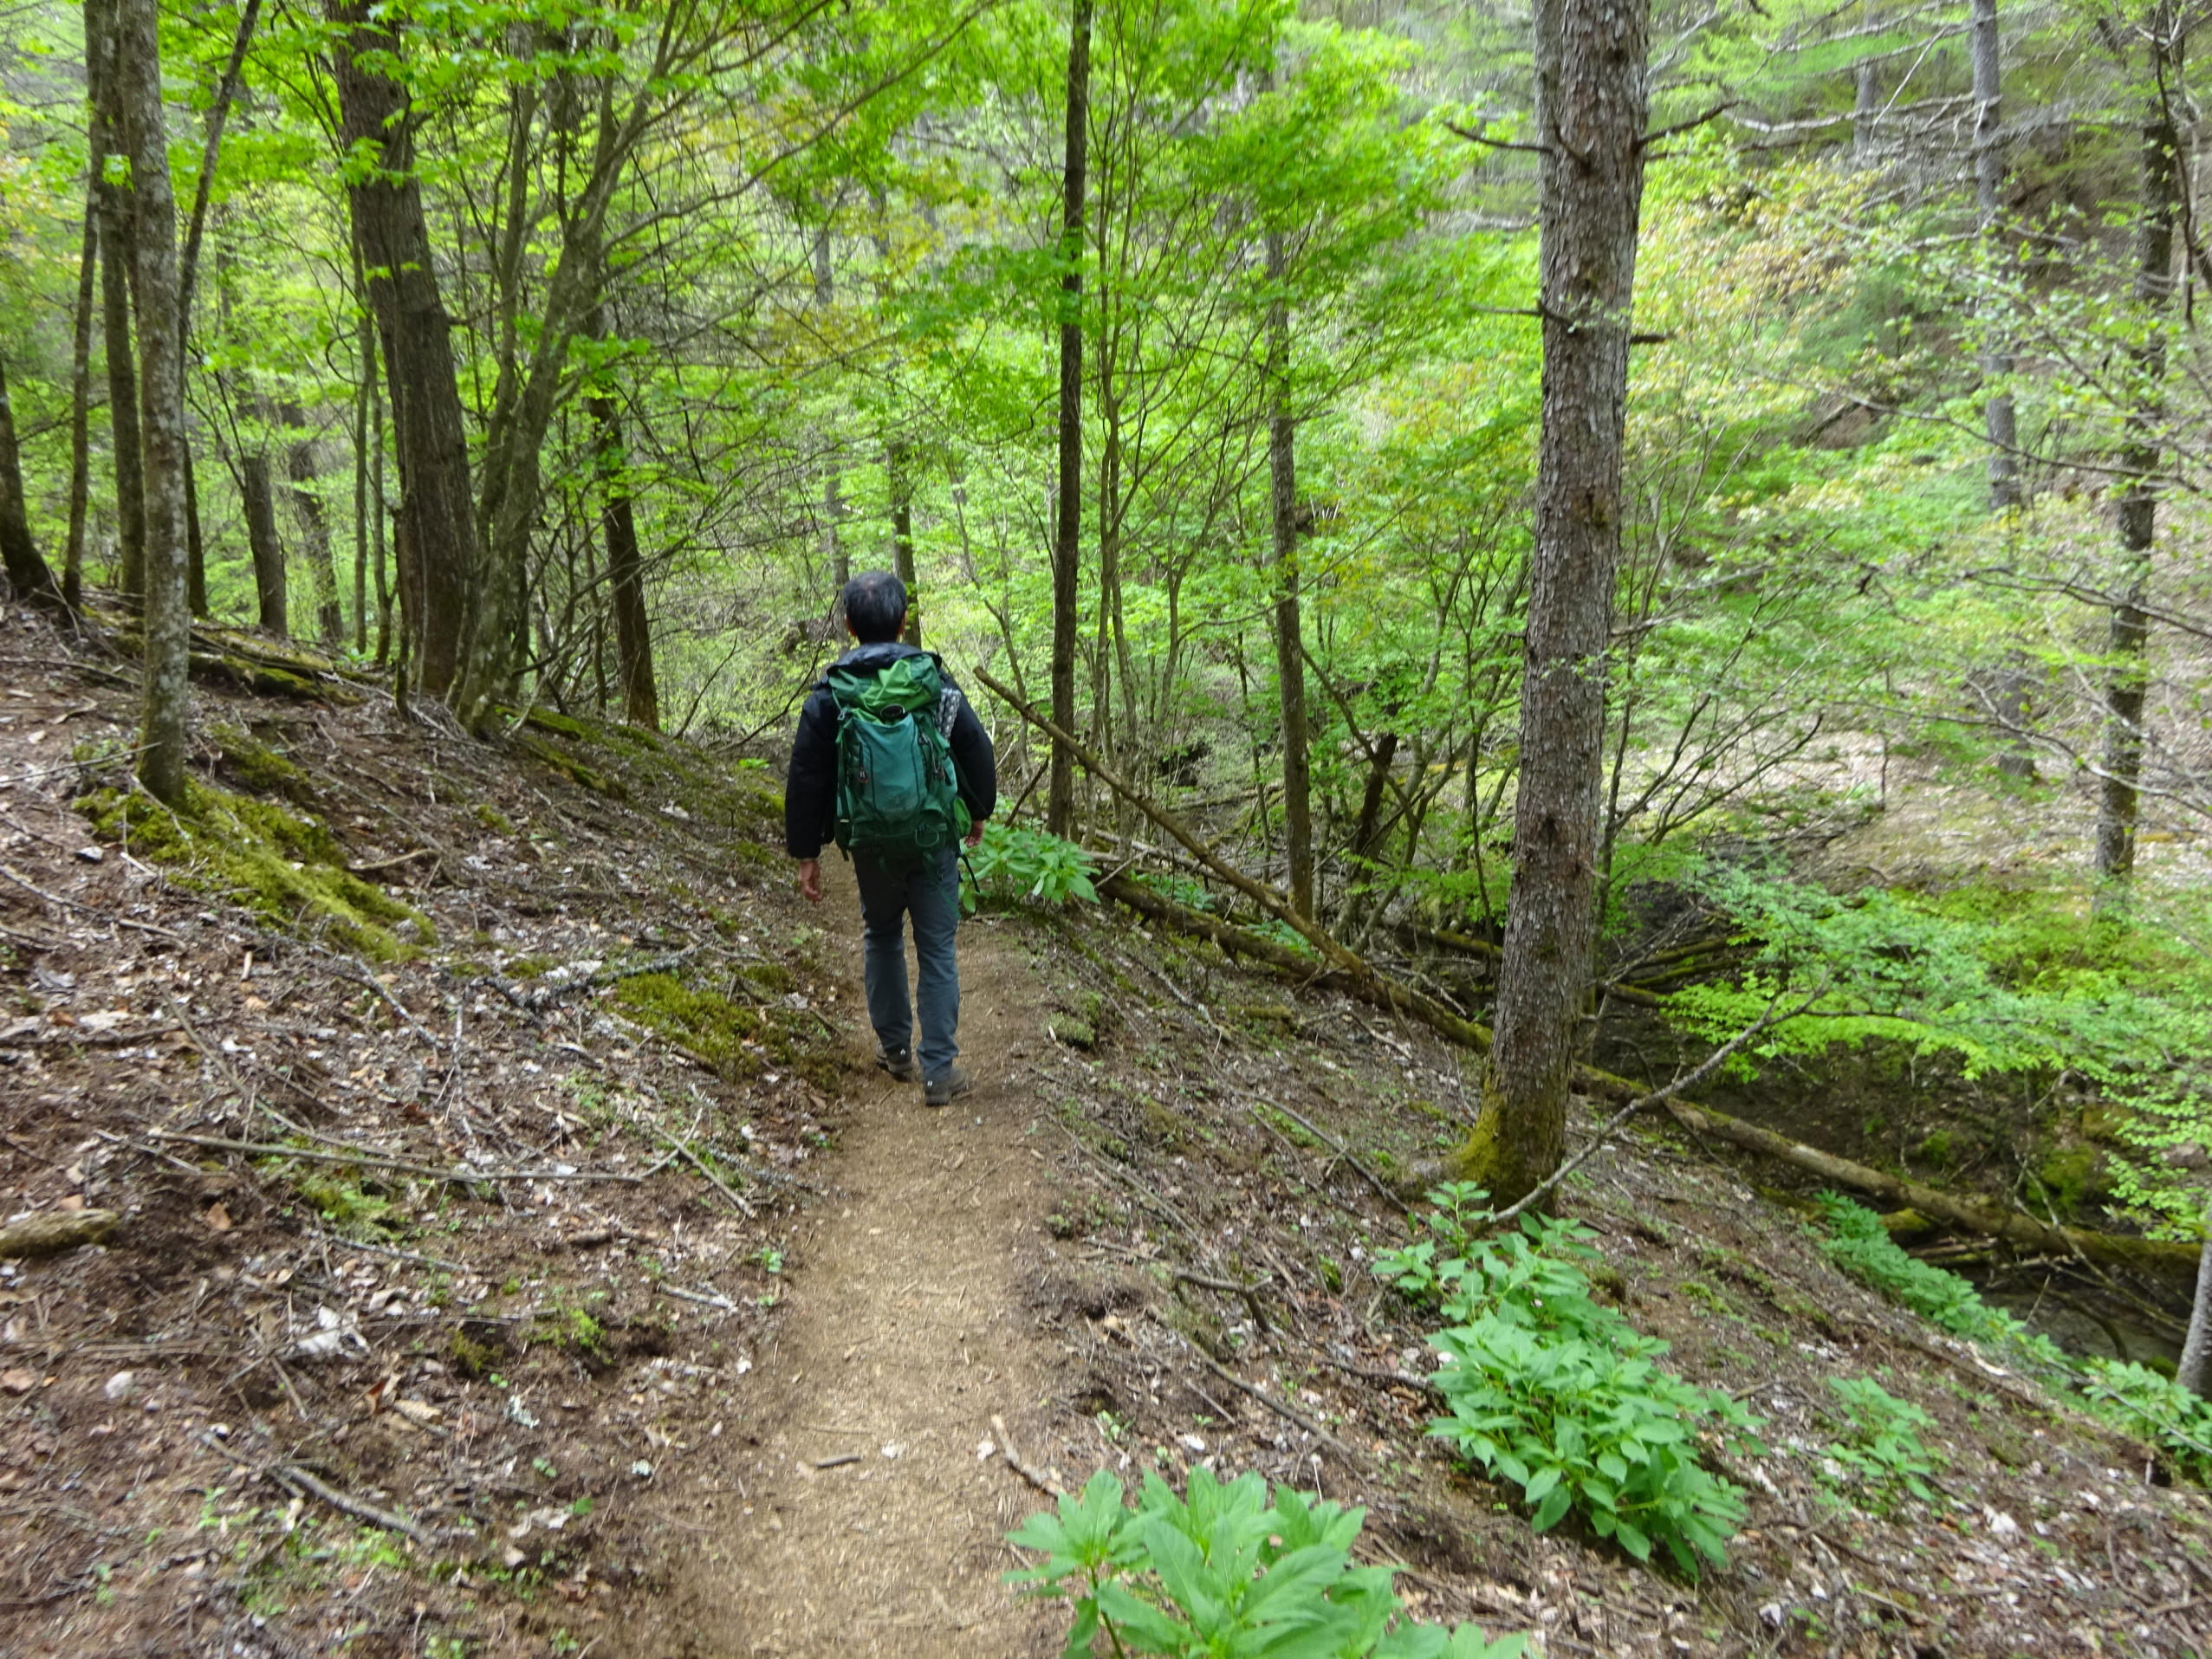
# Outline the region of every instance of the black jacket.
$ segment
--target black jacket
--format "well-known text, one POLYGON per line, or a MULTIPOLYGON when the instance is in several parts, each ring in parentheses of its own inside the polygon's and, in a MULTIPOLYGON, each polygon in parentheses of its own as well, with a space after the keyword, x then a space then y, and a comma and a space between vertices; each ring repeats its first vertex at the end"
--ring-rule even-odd
MULTIPOLYGON (((834 836, 836 804, 836 708, 826 680, 816 684, 803 706, 796 730, 787 782, 785 810, 787 848, 793 858, 814 859, 834 836)), ((944 679, 957 708, 949 736, 960 795, 974 824, 982 824, 996 809, 997 793, 995 757, 991 743, 973 710, 948 675, 944 679)), ((916 647, 895 641, 860 645, 839 659, 840 665, 878 669, 901 657, 922 654, 916 647)))

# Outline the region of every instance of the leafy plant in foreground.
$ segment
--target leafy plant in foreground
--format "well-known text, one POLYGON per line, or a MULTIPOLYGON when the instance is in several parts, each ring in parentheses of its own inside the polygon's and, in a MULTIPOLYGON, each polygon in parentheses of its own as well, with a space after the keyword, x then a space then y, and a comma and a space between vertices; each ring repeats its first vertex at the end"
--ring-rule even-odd
POLYGON ((1007 1575, 1037 1595, 1071 1600, 1076 1614, 1063 1652, 1070 1659, 1090 1654, 1102 1633, 1116 1655, 1170 1656, 1174 1659, 1519 1659, 1526 1642, 1521 1635, 1490 1640, 1471 1624, 1450 1631, 1403 1618, 1388 1567, 1352 1565, 1350 1552, 1365 1512, 1318 1501, 1249 1474, 1224 1485, 1203 1468, 1191 1470, 1187 1497, 1179 1497, 1158 1475, 1148 1475, 1132 1507, 1118 1478, 1101 1469, 1079 1495, 1062 1496, 1056 1511, 1035 1513, 1009 1539, 1045 1557, 1038 1565, 1007 1575))
POLYGON ((1825 1456, 1833 1472, 1830 1478, 1858 1485, 1878 1500, 1901 1492, 1928 1504, 1936 1502, 1936 1494, 1929 1483, 1937 1474, 1940 1455, 1930 1453, 1920 1438, 1920 1431, 1932 1427, 1933 1420, 1921 1408, 1891 1395, 1871 1378, 1830 1377, 1827 1385, 1838 1397, 1848 1424, 1845 1437, 1826 1448, 1825 1456))
POLYGON ((1058 906, 1072 899, 1095 904, 1099 898, 1093 879, 1095 868, 1090 855, 1074 843, 1042 830, 995 822, 987 825, 982 841, 968 856, 968 872, 971 878, 963 893, 970 910, 986 894, 1009 899, 1027 898, 1058 906))
POLYGON ((1685 1573, 1725 1559, 1725 1544, 1745 1514, 1741 1493, 1698 1463, 1697 1435, 1713 1429, 1755 1448, 1757 1421, 1727 1396, 1691 1384, 1659 1364, 1669 1345, 1636 1332, 1619 1314, 1597 1302, 1580 1262, 1596 1258, 1588 1229, 1564 1220, 1523 1216, 1520 1232, 1482 1241, 1470 1237, 1471 1209, 1482 1195, 1458 1185, 1432 1193, 1437 1209, 1422 1220, 1431 1238, 1378 1257, 1377 1275, 1441 1310, 1449 1325, 1430 1340, 1445 1358, 1435 1378, 1451 1410, 1430 1429, 1486 1472, 1517 1484, 1540 1531, 1573 1512, 1640 1561, 1662 1546, 1685 1573))

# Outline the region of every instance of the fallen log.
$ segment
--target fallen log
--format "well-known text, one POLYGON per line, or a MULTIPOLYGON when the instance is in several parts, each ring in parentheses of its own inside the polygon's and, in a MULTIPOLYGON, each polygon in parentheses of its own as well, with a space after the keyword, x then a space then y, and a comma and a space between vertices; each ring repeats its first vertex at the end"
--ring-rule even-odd
MULTIPOLYGON (((1686 1130, 1803 1169, 1837 1187, 1860 1192, 1945 1228, 2002 1240, 2019 1247, 2062 1255, 2194 1284, 2202 1247, 2195 1242, 2155 1240, 2053 1225, 1949 1194, 1796 1141, 1705 1105, 1670 1098, 1664 1107, 1686 1130)), ((1340 988, 1387 1008, 1411 1011, 1373 983, 1332 972, 1284 946, 1168 899, 1123 875, 1100 884, 1101 894, 1157 920, 1293 977, 1328 988, 1340 988)), ((1629 1079, 1586 1065, 1577 1069, 1575 1087, 1593 1098, 1622 1105, 1648 1092, 1629 1079)), ((1490 1034, 1484 1026, 1454 1016, 1449 1026, 1426 1021, 1462 1046, 1487 1053, 1490 1034)))
POLYGON ((0 1259, 43 1257, 60 1254, 106 1239, 121 1222, 118 1212, 100 1209, 41 1212, 0 1228, 0 1259))

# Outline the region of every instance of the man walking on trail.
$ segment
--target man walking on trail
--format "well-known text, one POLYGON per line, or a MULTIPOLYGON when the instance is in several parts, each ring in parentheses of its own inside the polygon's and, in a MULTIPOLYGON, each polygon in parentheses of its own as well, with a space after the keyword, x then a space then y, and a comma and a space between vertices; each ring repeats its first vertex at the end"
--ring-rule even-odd
POLYGON ((811 903, 823 899, 820 852, 832 838, 851 856, 863 911, 865 985, 870 1016, 879 1043, 879 1065, 900 1082, 923 1079, 924 1105, 943 1107, 973 1085, 957 1063, 959 995, 955 938, 959 913, 957 855, 962 841, 974 846, 996 803, 996 757, 981 723, 934 655, 899 641, 909 606, 905 586, 894 574, 875 571, 852 578, 840 595, 846 625, 858 643, 831 666, 808 697, 799 720, 786 787, 786 846, 798 863, 799 891, 811 903), (920 1034, 918 1066, 903 936, 910 915, 915 940, 920 1034))

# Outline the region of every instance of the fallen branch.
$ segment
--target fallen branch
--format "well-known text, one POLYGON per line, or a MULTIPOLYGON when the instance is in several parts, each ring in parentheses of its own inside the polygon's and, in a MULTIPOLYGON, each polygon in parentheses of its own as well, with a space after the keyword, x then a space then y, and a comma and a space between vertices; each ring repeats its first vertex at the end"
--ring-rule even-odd
POLYGON ((1238 1377, 1153 1315, 1155 1324, 1185 1342, 1190 1352, 1205 1369, 1276 1415, 1331 1447, 1348 1461, 1363 1465, 1372 1463, 1372 1460, 1298 1410, 1238 1377))
POLYGON ((1015 1450, 1002 1417, 995 1414, 989 1420, 991 1427, 997 1437, 1001 1455, 1007 1466, 1039 1491, 1056 1499, 1067 1496, 1065 1488, 1048 1474, 1036 1469, 1023 1461, 1015 1450))
POLYGON ((1288 1118, 1327 1146, 1357 1172, 1386 1204, 1402 1215, 1409 1212, 1406 1203, 1342 1144, 1295 1110, 1279 1101, 1215 1080, 1207 1085, 1223 1089, 1244 1098, 1250 1111, 1273 1111, 1288 1118))
POLYGON ((738 1312, 737 1305, 725 1297, 691 1291, 661 1281, 657 1287, 665 1293, 683 1300, 711 1307, 727 1312, 738 1312))
POLYGON ((252 1142, 150 1128, 141 1132, 154 1138, 252 1155, 397 1170, 457 1183, 542 1180, 600 1181, 634 1184, 643 1182, 643 1176, 615 1172, 565 1169, 490 1170, 462 1165, 441 1167, 405 1159, 367 1154, 331 1151, 278 1144, 252 1142))
POLYGON ((156 924, 137 921, 50 892, 39 887, 7 865, 0 864, 0 877, 59 909, 79 913, 91 918, 153 935, 182 945, 187 943, 181 935, 156 924))
MULTIPOLYGON (((1958 1230, 1997 1238, 2032 1249, 2082 1255, 2105 1265, 2194 1282, 2202 1247, 2196 1243, 2153 1240, 2052 1225, 1949 1195, 1807 1145, 1705 1106, 1670 1096, 1659 1102, 1685 1128, 1805 1170, 1835 1185, 1865 1193, 1958 1230)), ((1328 974, 1286 948, 1153 893, 1124 877, 1100 884, 1101 893, 1181 930, 1212 940, 1228 950, 1385 1006, 1394 1006, 1374 985, 1346 975, 1328 974)), ((1574 1087, 1594 1098, 1626 1105, 1642 1099, 1647 1092, 1626 1078, 1584 1065, 1574 1073, 1574 1087)), ((1456 1017, 1443 1022, 1423 1015, 1424 1022, 1461 1046, 1487 1054, 1490 1032, 1476 1022, 1456 1017)))

